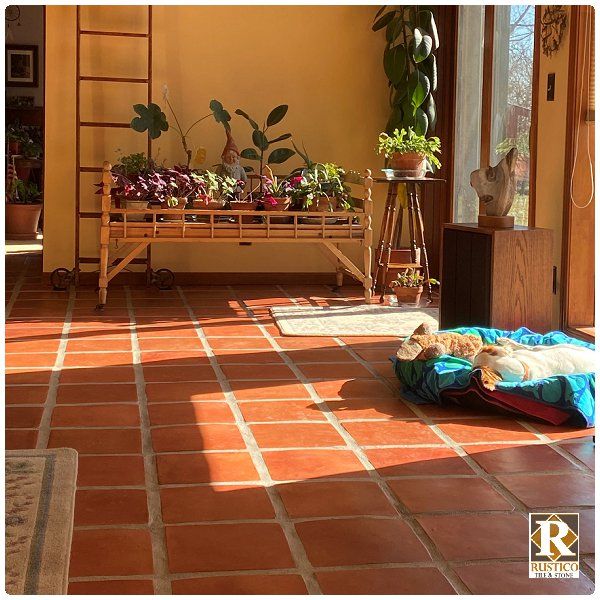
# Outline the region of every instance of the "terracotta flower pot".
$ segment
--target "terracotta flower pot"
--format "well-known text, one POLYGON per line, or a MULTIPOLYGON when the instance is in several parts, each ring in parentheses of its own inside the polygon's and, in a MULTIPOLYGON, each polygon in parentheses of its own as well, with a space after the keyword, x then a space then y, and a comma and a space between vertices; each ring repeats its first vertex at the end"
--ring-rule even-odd
POLYGON ((25 158, 15 159, 15 167, 18 178, 23 181, 29 181, 34 162, 32 160, 25 158))
POLYGON ((36 239, 38 226, 43 204, 42 203, 30 204, 15 204, 9 203, 5 205, 6 215, 6 239, 36 239))
MULTIPOLYGON (((239 211, 239 210, 252 212, 256 211, 258 205, 257 201, 248 202, 242 201, 230 201, 230 206, 231 210, 239 211)), ((242 218, 242 223, 247 224, 252 224, 255 218, 255 215, 245 216, 245 214, 242 218)))
MULTIPOLYGON (((264 211, 284 211, 288 210, 291 204, 291 197, 274 197, 275 204, 268 202, 264 202, 264 211)), ((287 224, 294 220, 290 217, 273 217, 270 219, 270 223, 275 224, 287 224)))
POLYGON ((423 286, 415 287, 408 287, 398 286, 394 288, 394 292, 397 298, 398 302, 405 304, 412 304, 416 305, 419 303, 423 290, 423 286))
MULTIPOLYGON (((125 199, 125 205, 126 209, 133 210, 144 210, 148 208, 148 200, 137 200, 125 199)), ((145 214, 133 214, 131 215, 127 215, 127 222, 140 222, 145 220, 145 214)))
POLYGON ((309 208, 310 211, 327 212, 332 212, 336 210, 338 205, 337 198, 333 197, 319 196, 313 204, 309 208))
MULTIPOLYGON (((186 198, 177 198, 178 202, 177 206, 169 206, 166 201, 160 206, 164 209, 173 210, 177 210, 182 212, 185 207, 186 203, 186 198)), ((181 216, 178 214, 163 214, 163 219, 167 221, 181 221, 181 216)))
POLYGON ((395 170, 402 171, 405 176, 420 178, 424 177, 426 172, 426 160, 424 156, 418 153, 410 152, 412 153, 394 153, 394 154, 390 162, 390 167, 395 170))
POLYGON ((20 141, 16 140, 12 140, 8 142, 8 150, 10 155, 19 155, 21 150, 21 145, 20 141))

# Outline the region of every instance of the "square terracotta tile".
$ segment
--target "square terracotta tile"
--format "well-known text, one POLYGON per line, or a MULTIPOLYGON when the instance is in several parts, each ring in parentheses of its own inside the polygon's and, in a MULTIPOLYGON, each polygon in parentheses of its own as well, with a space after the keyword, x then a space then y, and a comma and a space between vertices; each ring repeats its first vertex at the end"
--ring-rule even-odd
POLYGON ((78 462, 77 482, 79 486, 132 486, 145 484, 144 463, 141 455, 107 456, 93 456, 79 455, 78 462))
POLYGON ((311 521, 296 523, 295 527, 304 546, 311 564, 318 567, 384 563, 428 561, 430 557, 425 548, 406 524, 398 519, 377 519, 359 517, 355 518, 311 521))
POLYGON ((101 338, 97 339, 69 339, 66 346, 67 353, 80 352, 78 353, 105 351, 121 352, 119 351, 130 352, 131 350, 131 343, 130 339, 104 339, 101 338))
POLYGON ((150 421, 150 425, 172 425, 206 423, 234 423, 234 417, 228 405, 224 402, 208 401, 202 402, 173 402, 157 404, 149 404, 148 409, 150 421))
POLYGON ((474 511, 513 510, 513 506, 481 478, 424 478, 422 479, 413 479, 393 480, 389 482, 391 488, 400 500, 411 512, 416 513, 442 511, 474 511))
POLYGON ((416 595, 421 594, 440 595, 455 594, 453 588, 443 575, 434 567, 408 567, 406 568, 377 568, 353 570, 341 570, 317 573, 317 578, 323 594, 352 595, 416 595))
POLYGON ((48 386, 30 386, 5 386, 5 404, 43 404, 46 400, 48 390, 48 386))
POLYGON ((584 474, 575 472, 564 474, 545 474, 541 475, 513 474, 498 475, 496 479, 527 506, 533 508, 568 506, 594 506, 594 481, 592 477, 584 474))
POLYGON ((350 450, 334 450, 301 450, 263 451, 262 454, 272 478, 277 481, 298 480, 325 477, 351 477, 366 478, 368 474, 356 456, 350 450))
POLYGON ((475 474, 467 463, 450 448, 374 448, 365 450, 366 455, 373 465, 383 477, 430 475, 470 475, 475 474))
POLYGON ((152 595, 154 592, 153 580, 93 580, 91 581, 84 581, 70 582, 68 586, 68 595, 74 595, 152 595))
POLYGON ((256 401, 245 402, 239 403, 239 407, 246 422, 266 422, 289 421, 324 421, 327 419, 317 405, 309 400, 284 400, 280 401, 270 401, 266 402, 256 401))
POLYGON ((327 404, 339 420, 343 421, 352 420, 379 420, 402 419, 417 419, 415 413, 407 406, 397 399, 382 399, 376 400, 353 398, 355 399, 337 400, 327 400, 327 404))
POLYGON ((149 531, 141 529, 108 529, 74 530, 73 535, 69 573, 70 577, 124 575, 153 575, 152 551, 149 531))
POLYGON ((303 594, 307 593, 306 587, 300 575, 257 574, 255 575, 225 575, 213 577, 208 577, 173 580, 172 585, 173 594, 200 595, 284 595, 303 594))
POLYGON ((226 337, 224 338, 211 338, 209 343, 211 348, 214 350, 228 350, 251 349, 273 350, 272 346, 266 338, 262 337, 245 338, 241 337, 226 337))
POLYGON ((188 454, 165 454, 156 456, 159 484, 208 483, 254 481, 260 479, 248 452, 234 452, 216 453, 200 454, 196 453, 188 454))
POLYGON ((359 357, 368 362, 375 363, 387 363, 391 365, 390 357, 396 356, 395 355, 397 348, 395 344, 393 347, 388 346, 380 347, 360 347, 354 346, 352 349, 359 357))
POLYGON ((104 429, 100 430, 88 429, 53 429, 50 433, 48 447, 53 448, 71 447, 75 449, 81 454, 139 454, 141 450, 141 439, 139 429, 104 429))
MULTIPOLYGON (((55 407, 52 413, 51 427, 108 427, 131 426, 135 427, 139 426, 139 407, 135 404, 113 404, 102 405, 60 406, 55 407)), ((101 431, 96 433, 96 435, 102 435, 101 431)))
POLYGON ((145 351, 140 353, 140 360, 144 366, 168 368, 176 366, 183 366, 187 367, 200 366, 208 366, 210 362, 205 352, 196 350, 166 351, 145 351))
POLYGON ((76 526, 87 525, 122 525, 143 524, 148 522, 147 498, 145 490, 133 489, 123 489, 115 490, 98 489, 94 490, 78 490, 76 494, 74 524, 76 526))
POLYGON ((271 365, 223 365, 222 369, 226 377, 231 380, 245 380, 243 379, 255 380, 259 379, 270 380, 276 379, 281 380, 287 379, 296 381, 297 378, 293 371, 286 365, 282 364, 275 364, 271 365))
POLYGON ((295 349, 286 351, 287 356, 293 361, 298 364, 309 363, 334 363, 357 364, 355 360, 350 353, 346 351, 343 347, 325 347, 323 348, 295 349))
POLYGON ((283 337, 276 337, 276 342, 283 350, 311 350, 319 348, 340 348, 334 338, 324 337, 301 337, 285 336, 283 337))
POLYGON ((473 594, 489 595, 494 594, 506 594, 528 596, 534 594, 553 594, 564 597, 574 595, 593 594, 594 584, 581 572, 578 579, 528 579, 528 562, 504 562, 500 564, 485 564, 453 567, 455 571, 473 594))
POLYGON ((570 454, 574 456, 586 465, 592 470, 595 470, 595 444, 591 441, 586 441, 582 442, 572 442, 574 443, 567 442, 560 444, 560 448, 567 451, 570 454))
POLYGON ((138 340, 141 352, 178 351, 176 352, 193 351, 203 351, 203 346, 202 341, 197 337, 167 338, 169 337, 150 338, 142 337, 138 340))
POLYGON ((236 424, 197 424, 192 425, 167 427, 154 427, 151 432, 153 445, 155 452, 171 452, 201 450, 243 450, 246 446, 236 424))
POLYGON ((186 523, 208 521, 259 519, 274 519, 274 511, 266 490, 262 487, 242 485, 226 486, 211 485, 205 486, 162 488, 160 493, 163 519, 165 523, 186 523))
POLYGON ((458 443, 510 441, 535 440, 537 439, 535 435, 527 430, 514 420, 499 418, 478 418, 474 419, 457 419, 452 422, 438 422, 437 424, 440 429, 458 443))
POLYGON ((461 561, 466 560, 508 558, 528 558, 528 520, 520 514, 492 514, 446 515, 430 515, 417 517, 419 521, 445 558, 449 560, 461 561), (500 540, 502 543, 490 543, 490 540, 500 540))
POLYGON ((474 460, 489 473, 505 473, 577 470, 577 467, 561 456, 549 446, 537 444, 527 445, 488 445, 468 446, 464 448, 474 460))
POLYGON ((132 366, 102 366, 100 367, 73 367, 61 370, 60 379, 60 384, 80 383, 131 383, 135 382, 134 370, 132 366))
POLYGON ((110 366, 123 366, 132 364, 133 356, 131 352, 68 352, 65 356, 64 363, 64 367, 87 367, 110 366))
POLYGON ((39 339, 34 341, 22 340, 6 340, 5 349, 6 354, 19 353, 57 353, 60 341, 58 339, 39 339))
POLYGON ((152 366, 144 364, 143 369, 144 380, 148 383, 163 382, 168 383, 185 382, 208 381, 216 380, 216 375, 213 369, 210 365, 184 366, 178 366, 176 369, 171 366, 152 366))
POLYGON ((391 445, 412 444, 440 444, 442 441, 428 426, 421 422, 409 421, 352 422, 348 421, 343 423, 344 428, 349 432, 360 445, 365 446, 391 445))
POLYGON ((345 399, 360 398, 374 400, 395 398, 396 394, 380 381, 375 379, 337 379, 328 381, 314 381, 312 384, 319 396, 324 399, 345 399))
POLYGON ((255 424, 250 427, 260 448, 312 447, 345 446, 345 442, 332 425, 324 423, 274 423, 270 424, 255 424))
POLYGON ((219 337, 262 337, 262 333, 259 327, 250 323, 244 323, 225 325, 208 326, 204 322, 203 327, 205 334, 208 338, 219 337))
POLYGON ((595 432, 594 428, 585 429, 566 426, 561 426, 559 427, 542 423, 535 423, 534 426, 536 430, 553 440, 584 438, 588 438, 591 440, 595 432))
POLYGON ((27 428, 32 429, 38 427, 44 410, 43 407, 32 407, 14 406, 5 408, 5 427, 10 428, 27 428))
POLYGON ((91 385, 79 384, 59 385, 57 395, 57 404, 63 404, 93 403, 122 402, 137 402, 137 392, 135 384, 108 384, 97 384, 91 385))
POLYGON ((231 388, 238 400, 253 400, 282 399, 286 400, 291 399, 295 399, 310 398, 309 394, 305 387, 301 384, 292 382, 288 380, 265 380, 263 381, 230 381, 231 388))
POLYGON ((356 379, 360 378, 373 379, 373 374, 358 362, 352 363, 314 363, 310 364, 306 363, 300 365, 300 369, 306 378, 317 380, 324 379, 328 380, 335 379, 356 379))
POLYGON ((32 449, 36 447, 38 433, 37 429, 5 429, 5 446, 7 450, 20 449, 32 449))
POLYGON ((230 350, 218 349, 214 349, 214 353, 217 361, 222 365, 242 364, 247 365, 272 364, 282 364, 283 360, 281 356, 273 350, 259 349, 254 350, 246 349, 237 349, 230 350))
POLYGON ((52 372, 50 369, 37 368, 33 369, 13 369, 5 368, 5 384, 10 385, 33 384, 39 384, 48 385, 52 372))
POLYGON ((168 383, 148 383, 145 387, 147 398, 149 402, 176 402, 214 400, 224 400, 225 396, 219 383, 215 381, 207 382, 179 383, 170 384, 168 383))
POLYGON ((294 567, 294 562, 281 527, 275 523, 238 523, 232 524, 183 526, 169 526, 165 528, 170 571, 176 573, 187 572, 227 571, 288 568, 294 567))
POLYGON ((333 481, 311 482, 303 481, 278 485, 277 488, 284 502, 288 515, 292 518, 372 515, 395 516, 396 512, 385 495, 376 483, 369 481, 333 481))

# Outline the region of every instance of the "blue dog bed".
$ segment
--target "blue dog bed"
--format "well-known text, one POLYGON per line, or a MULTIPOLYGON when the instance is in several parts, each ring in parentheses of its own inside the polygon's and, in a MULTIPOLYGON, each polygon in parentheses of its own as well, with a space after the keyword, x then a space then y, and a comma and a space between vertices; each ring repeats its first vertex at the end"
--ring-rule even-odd
MULTIPOLYGON (((426 361, 403 361, 393 358, 395 373, 404 386, 405 396, 415 403, 443 403, 445 398, 459 401, 461 396, 477 397, 478 401, 498 406, 515 413, 539 418, 555 424, 566 424, 584 427, 594 426, 595 404, 595 373, 551 377, 518 383, 499 382, 494 392, 483 388, 477 375, 468 361, 448 355, 426 361)), ((447 330, 462 334, 470 333, 480 336, 485 344, 494 344, 500 336, 528 345, 552 345, 567 343, 594 349, 594 345, 569 337, 561 332, 551 332, 544 335, 534 333, 523 327, 514 332, 475 327, 467 327, 447 330)))

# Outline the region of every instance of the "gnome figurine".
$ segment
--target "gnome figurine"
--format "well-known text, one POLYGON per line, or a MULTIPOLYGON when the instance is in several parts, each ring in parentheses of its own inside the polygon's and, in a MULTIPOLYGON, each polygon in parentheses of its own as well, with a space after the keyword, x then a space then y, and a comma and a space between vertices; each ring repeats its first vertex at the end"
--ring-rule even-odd
POLYGON ((226 131, 227 140, 221 156, 222 158, 222 162, 218 173, 223 176, 228 176, 240 181, 247 182, 247 177, 246 172, 239 162, 240 154, 230 131, 226 131))

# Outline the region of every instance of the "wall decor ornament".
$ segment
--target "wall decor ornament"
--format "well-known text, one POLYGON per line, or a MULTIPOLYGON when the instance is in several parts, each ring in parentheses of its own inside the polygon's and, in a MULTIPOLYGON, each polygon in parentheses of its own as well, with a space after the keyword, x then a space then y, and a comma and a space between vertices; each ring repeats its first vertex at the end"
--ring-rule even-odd
POLYGON ((38 45, 21 45, 13 44, 5 46, 5 50, 6 62, 5 66, 6 70, 5 82, 7 86, 28 87, 38 87, 38 45))
POLYGON ((557 52, 562 41, 567 22, 567 12, 562 5, 549 5, 544 8, 541 20, 541 39, 543 54, 550 57, 557 52))

